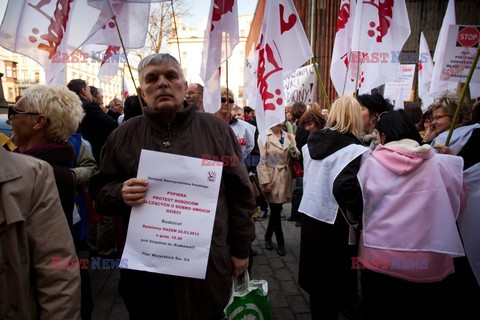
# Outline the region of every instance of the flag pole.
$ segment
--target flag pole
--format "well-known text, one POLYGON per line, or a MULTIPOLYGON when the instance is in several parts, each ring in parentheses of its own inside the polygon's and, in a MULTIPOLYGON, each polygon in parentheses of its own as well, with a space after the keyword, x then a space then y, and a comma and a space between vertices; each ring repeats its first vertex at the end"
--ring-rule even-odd
POLYGON ((175 14, 173 0, 169 1, 171 2, 172 11, 174 23, 175 32, 177 45, 179 60, 180 65, 182 65, 180 49, 178 34, 178 30, 176 20, 176 16, 175 14))
POLYGON ((136 90, 137 95, 139 103, 141 107, 142 112, 143 114, 143 105, 142 100, 139 93, 139 89, 136 84, 131 67, 129 62, 128 57, 124 44, 123 39, 120 32, 116 18, 115 14, 112 18, 114 20, 118 35, 125 55, 125 58, 129 71, 131 77, 136 90))
POLYGON ((452 120, 451 126, 445 143, 445 146, 449 147, 450 140, 453 133, 454 128, 459 116, 460 111, 469 86, 470 81, 472 77, 478 61, 480 53, 480 45, 477 49, 476 54, 473 61, 464 86, 462 90, 454 116, 452 120))
MULTIPOLYGON (((354 95, 355 98, 358 97, 358 81, 360 69, 360 64, 361 62, 360 57, 358 57, 356 58, 358 59, 357 66, 356 79, 354 95)), ((359 55, 359 56, 361 55, 361 51, 358 51, 359 55)))
POLYGON ((342 92, 342 96, 344 96, 344 92, 346 88, 346 85, 348 74, 351 61, 351 57, 352 53, 350 49, 350 53, 348 58, 348 62, 345 75, 343 87, 342 92))
POLYGON ((330 102, 326 91, 322 80, 316 63, 313 57, 312 57, 311 61, 314 67, 318 80, 320 86, 323 94, 324 95, 324 99, 327 106, 327 109, 330 110, 331 106, 330 107, 330 102))
MULTIPOLYGON (((231 110, 229 100, 229 91, 228 72, 228 58, 227 56, 225 61, 226 63, 226 70, 225 68, 226 74, 226 88, 227 98, 226 96, 227 102, 227 110, 228 114, 227 115, 227 120, 228 118, 230 123, 231 115, 231 110)), ((228 46, 228 39, 229 34, 227 33, 225 37, 225 53, 228 46)))

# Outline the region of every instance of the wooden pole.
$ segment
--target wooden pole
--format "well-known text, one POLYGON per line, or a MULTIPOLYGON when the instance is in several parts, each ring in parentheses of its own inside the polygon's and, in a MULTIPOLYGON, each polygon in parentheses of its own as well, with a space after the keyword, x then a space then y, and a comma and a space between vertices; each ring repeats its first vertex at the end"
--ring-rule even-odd
POLYGON ((176 20, 176 16, 175 14, 173 0, 169 1, 171 2, 172 12, 174 21, 174 25, 176 38, 178 53, 180 66, 182 66, 181 55, 179 42, 178 33, 177 25, 176 20))

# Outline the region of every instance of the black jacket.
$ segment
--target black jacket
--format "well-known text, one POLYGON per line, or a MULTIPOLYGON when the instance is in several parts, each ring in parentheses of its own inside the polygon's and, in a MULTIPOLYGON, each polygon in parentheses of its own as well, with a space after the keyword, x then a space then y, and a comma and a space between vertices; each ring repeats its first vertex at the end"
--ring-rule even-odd
MULTIPOLYGON (((334 224, 328 224, 305 215, 302 225, 299 267, 299 284, 307 292, 316 296, 325 296, 325 301, 336 301, 345 307, 353 306, 357 295, 356 270, 351 270, 351 258, 357 254, 357 248, 348 244, 350 228, 343 215, 339 211, 334 224)), ((360 167, 361 155, 348 164, 340 173, 334 181, 333 188, 333 194, 343 212, 349 212, 353 218, 359 219, 363 209, 363 203, 359 183, 356 176, 360 167)), ((325 129, 310 133, 307 144, 312 159, 321 160, 351 144, 362 144, 353 134, 343 134, 325 129)))
POLYGON ((98 164, 99 163, 101 150, 108 137, 118 125, 117 121, 108 115, 95 103, 81 98, 82 104, 85 114, 78 131, 82 133, 83 137, 91 143, 93 155, 98 164))
POLYGON ((74 151, 72 146, 69 142, 64 144, 51 144, 40 147, 35 147, 25 152, 25 154, 29 155, 47 162, 52 166, 59 195, 62 207, 66 217, 70 229, 72 229, 72 215, 74 204, 74 195, 75 183, 70 169, 74 156, 74 151))

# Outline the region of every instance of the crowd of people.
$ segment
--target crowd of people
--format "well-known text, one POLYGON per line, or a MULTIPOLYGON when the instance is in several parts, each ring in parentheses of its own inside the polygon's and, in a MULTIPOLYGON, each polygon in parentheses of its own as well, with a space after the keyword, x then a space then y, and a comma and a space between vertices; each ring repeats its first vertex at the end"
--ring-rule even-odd
POLYGON ((168 54, 154 54, 143 59, 138 67, 140 81, 139 96, 128 97, 124 102, 115 98, 105 106, 101 91, 80 79, 72 79, 67 86, 34 86, 28 89, 8 111, 8 121, 14 131, 7 148, 0 148, 0 158, 5 167, 0 173, 0 287, 7 289, 7 296, 0 294, 0 313, 7 318, 92 319, 93 302, 88 270, 80 268, 52 268, 52 261, 73 261, 79 258, 120 258, 125 243, 132 207, 143 205, 149 186, 148 180, 137 177, 141 149, 199 158, 206 154, 219 159, 225 156, 241 159, 242 165, 224 165, 222 173, 205 280, 126 269, 120 271, 119 289, 131 319, 147 319, 161 312, 164 319, 222 319, 231 293, 232 276, 241 276, 254 262, 255 221, 269 220, 263 241, 266 251, 275 249, 279 256, 286 256, 288 245, 283 234, 283 205, 292 202, 291 218, 301 229, 298 283, 309 294, 312 319, 337 319, 340 313, 355 318, 362 314, 365 319, 386 319, 448 317, 465 319, 479 317, 475 302, 480 301, 480 250, 476 227, 480 227, 479 208, 480 165, 478 103, 474 107, 465 99, 448 146, 446 142, 459 99, 457 95, 447 94, 436 99, 424 114, 415 102, 395 111, 391 103, 378 94, 339 97, 328 111, 315 102, 311 107, 300 101, 286 108, 286 121, 269 128, 264 142, 259 136, 254 109, 238 106, 233 91, 222 87, 220 104, 215 114, 204 113, 202 84, 187 84, 178 61, 168 54))

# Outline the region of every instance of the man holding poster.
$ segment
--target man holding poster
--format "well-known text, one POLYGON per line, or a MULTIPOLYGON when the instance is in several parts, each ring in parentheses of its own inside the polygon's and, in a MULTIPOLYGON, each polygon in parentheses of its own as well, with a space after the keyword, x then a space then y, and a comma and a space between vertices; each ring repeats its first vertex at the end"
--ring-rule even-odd
POLYGON ((168 54, 154 54, 143 59, 139 64, 140 92, 147 105, 143 115, 130 120, 111 134, 102 151, 99 172, 92 178, 90 187, 99 213, 121 215, 130 222, 124 256, 130 257, 124 263, 119 285, 131 319, 223 319, 223 309, 229 300, 232 274, 239 275, 247 269, 251 243, 255 238, 254 226, 250 217, 256 206, 245 166, 241 165, 241 151, 234 133, 225 122, 211 114, 196 112, 194 103, 189 105, 184 100, 186 84, 182 70, 177 60, 168 54), (184 254, 187 250, 191 256, 199 257, 197 246, 184 243, 187 236, 202 234, 209 234, 205 265, 206 273, 195 272, 199 261, 188 261, 184 254), (205 221, 211 219, 211 227, 200 228, 203 222, 187 228, 190 215, 205 221), (146 252, 136 252, 142 261, 131 261, 132 251, 129 240, 146 252), (171 266, 181 258, 182 267, 193 269, 191 273, 183 273, 171 266), (213 213, 201 201, 215 195, 213 213), (153 205, 158 206, 153 215, 143 215, 142 210, 153 205), (146 167, 143 163, 148 154, 159 161, 146 167), (208 174, 203 183, 196 182, 196 175, 206 170, 208 174), (168 219, 161 219, 156 226, 150 222, 162 215, 170 215, 168 219), (216 193, 203 190, 217 183, 216 193), (165 192, 152 195, 152 191, 166 186, 165 192), (135 267, 142 263, 151 265, 145 268, 135 267), (136 230, 140 216, 143 223, 136 230), (205 197, 195 198, 201 192, 205 197), (149 252, 153 245, 156 253, 149 252), (141 153, 143 162, 139 167, 141 153), (199 190, 197 195, 191 188, 199 190), (170 201, 171 208, 165 208, 170 201), (136 242, 132 239, 143 238, 136 242))

